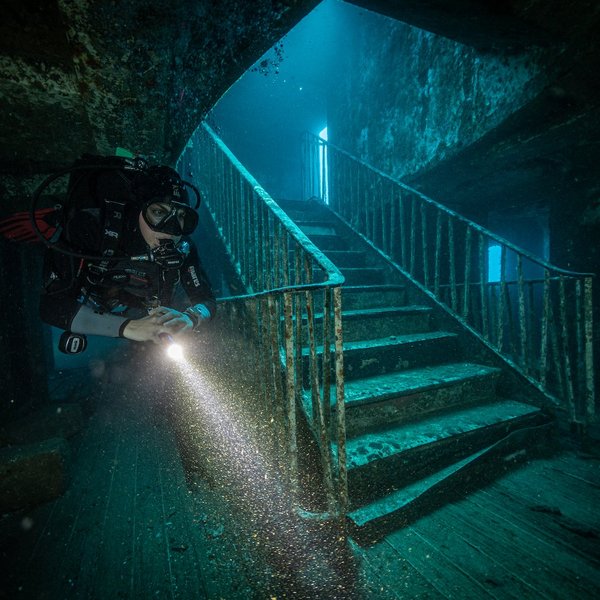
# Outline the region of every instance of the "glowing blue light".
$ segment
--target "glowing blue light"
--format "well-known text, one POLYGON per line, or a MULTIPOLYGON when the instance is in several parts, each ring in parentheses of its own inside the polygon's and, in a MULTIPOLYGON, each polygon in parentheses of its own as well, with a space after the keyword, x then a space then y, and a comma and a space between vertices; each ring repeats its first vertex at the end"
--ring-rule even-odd
MULTIPOLYGON (((324 143, 319 146, 319 178, 320 196, 325 204, 329 204, 328 189, 328 170, 327 151, 327 147, 324 143)), ((326 127, 319 132, 319 137, 327 142, 328 136, 327 127, 326 127)))
POLYGON ((488 249, 488 282, 499 282, 501 277, 501 245, 491 245, 488 249))

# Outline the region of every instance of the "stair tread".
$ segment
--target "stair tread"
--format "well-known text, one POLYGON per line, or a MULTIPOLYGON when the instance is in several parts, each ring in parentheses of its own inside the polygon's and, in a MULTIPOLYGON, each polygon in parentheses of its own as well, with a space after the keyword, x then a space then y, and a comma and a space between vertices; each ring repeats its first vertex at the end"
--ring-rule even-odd
POLYGON ((382 272, 385 270, 384 269, 380 267, 363 266, 360 266, 356 267, 339 267, 342 272, 366 271, 373 272, 382 272))
MULTIPOLYGON (((520 428, 512 431, 502 438, 435 472, 367 504, 357 508, 348 513, 347 517, 357 528, 366 527, 399 512, 408 507, 417 499, 427 493, 441 490, 440 484, 474 465, 484 456, 491 455, 499 449, 506 446, 507 441, 512 438, 518 440, 520 435, 529 428, 520 428)), ((534 429, 540 430, 548 428, 549 422, 537 424, 534 429)), ((515 456, 514 450, 512 453, 504 456, 503 461, 512 461, 515 456)), ((522 449, 517 451, 517 455, 527 452, 522 449)))
POLYGON ((348 293, 346 292, 355 293, 366 292, 389 291, 404 291, 406 288, 406 286, 402 284, 369 284, 365 285, 342 285, 342 293, 348 293))
MULTIPOLYGON (((388 316, 411 314, 412 313, 428 313, 432 310, 430 307, 418 305, 407 305, 405 306, 380 307, 355 309, 349 310, 342 310, 343 319, 351 319, 363 317, 388 316)), ((315 319, 323 319, 323 312, 315 312, 315 319)), ((304 314, 302 318, 306 318, 306 314, 304 314)))
POLYGON ((506 399, 489 404, 459 408, 442 414, 429 415, 416 422, 402 423, 386 430, 364 434, 348 440, 347 444, 348 470, 365 466, 373 462, 385 459, 412 449, 452 438, 466 433, 540 413, 540 408, 520 402, 506 399))
POLYGON ((424 341, 439 340, 450 338, 456 338, 458 334, 439 330, 426 332, 398 335, 394 335, 383 338, 347 342, 343 344, 344 351, 389 346, 393 347, 400 345, 424 341))
POLYGON ((296 225, 307 235, 337 235, 334 227, 331 223, 317 222, 301 223, 303 222, 295 221, 296 225))
POLYGON ((433 388, 448 386, 460 381, 484 377, 501 372, 501 369, 467 362, 448 363, 385 374, 367 378, 347 381, 345 387, 345 403, 347 407, 356 404, 364 404, 367 400, 375 402, 433 388))
POLYGON ((363 527, 371 522, 401 509, 409 504, 423 493, 462 469, 487 452, 494 445, 484 448, 428 476, 357 509, 349 512, 347 516, 356 526, 363 527))
MULTIPOLYGON (((343 352, 356 351, 366 349, 389 347, 396 347, 401 345, 426 341, 450 339, 458 337, 456 333, 438 330, 434 331, 391 336, 380 338, 347 342, 343 343, 343 352)), ((302 348, 302 355, 308 355, 310 352, 310 348, 302 348)), ((323 349, 323 345, 318 345, 316 348, 317 353, 322 353, 323 349)), ((332 342, 330 346, 331 351, 335 351, 335 344, 332 342)))
POLYGON ((396 314, 417 313, 424 313, 431 312, 432 308, 421 305, 406 305, 404 306, 380 307, 355 309, 347 311, 342 310, 343 318, 354 318, 363 316, 365 317, 383 315, 387 316, 396 314))

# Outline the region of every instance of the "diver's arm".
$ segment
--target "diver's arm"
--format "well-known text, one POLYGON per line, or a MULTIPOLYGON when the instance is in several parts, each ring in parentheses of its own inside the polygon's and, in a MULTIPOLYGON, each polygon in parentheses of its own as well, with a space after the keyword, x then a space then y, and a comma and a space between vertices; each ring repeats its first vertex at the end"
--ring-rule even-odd
POLYGON ((156 311, 144 317, 137 319, 130 319, 109 313, 99 313, 89 306, 83 304, 73 319, 70 327, 70 331, 81 334, 96 335, 115 338, 120 337, 135 341, 150 341, 159 342, 159 334, 164 333, 171 333, 172 329, 165 325, 160 313, 156 311))
POLYGON ((69 289, 65 291, 57 293, 42 293, 40 297, 39 311, 42 321, 52 326, 65 330, 69 330, 70 325, 74 317, 82 306, 73 295, 69 289))
POLYGON ((74 314, 68 329, 74 333, 90 335, 96 335, 108 337, 124 337, 124 331, 131 319, 124 318, 124 317, 106 312, 102 313, 97 312, 90 306, 83 304, 79 304, 79 310, 74 314))
POLYGON ((124 337, 124 328, 130 320, 117 315, 106 313, 100 314, 91 307, 83 304, 66 293, 57 293, 55 294, 42 294, 40 298, 40 316, 45 323, 73 333, 96 335, 111 337, 124 337))

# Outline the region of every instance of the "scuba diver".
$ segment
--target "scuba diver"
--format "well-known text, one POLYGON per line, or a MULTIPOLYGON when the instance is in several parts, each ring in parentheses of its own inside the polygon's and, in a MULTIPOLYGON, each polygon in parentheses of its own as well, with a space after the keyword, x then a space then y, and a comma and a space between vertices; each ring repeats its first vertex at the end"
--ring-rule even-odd
POLYGON ((74 355, 86 348, 86 335, 119 337, 131 340, 160 342, 165 335, 171 336, 199 330, 204 322, 213 318, 216 308, 215 297, 194 245, 188 237, 198 225, 198 214, 190 204, 189 189, 195 193, 198 205, 201 197, 195 187, 181 179, 176 171, 166 166, 149 166, 141 159, 129 161, 112 157, 85 157, 76 163, 70 175, 67 198, 68 211, 63 209, 63 222, 48 245, 44 261, 43 288, 40 298, 40 316, 45 323, 65 330, 58 345, 61 351, 74 355), (176 301, 176 293, 182 287, 187 299, 176 301))

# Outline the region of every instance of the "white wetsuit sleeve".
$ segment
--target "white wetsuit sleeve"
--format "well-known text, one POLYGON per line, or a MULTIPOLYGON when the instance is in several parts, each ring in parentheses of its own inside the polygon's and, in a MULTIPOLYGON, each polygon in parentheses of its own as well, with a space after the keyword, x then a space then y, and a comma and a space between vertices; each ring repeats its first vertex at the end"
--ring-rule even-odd
POLYGON ((99 313, 95 311, 90 307, 82 304, 80 308, 72 319, 70 329, 73 333, 95 335, 110 337, 123 337, 123 331, 130 319, 109 313, 99 313))

